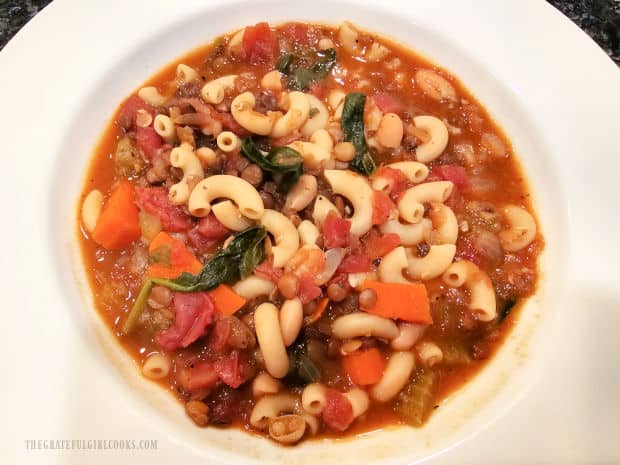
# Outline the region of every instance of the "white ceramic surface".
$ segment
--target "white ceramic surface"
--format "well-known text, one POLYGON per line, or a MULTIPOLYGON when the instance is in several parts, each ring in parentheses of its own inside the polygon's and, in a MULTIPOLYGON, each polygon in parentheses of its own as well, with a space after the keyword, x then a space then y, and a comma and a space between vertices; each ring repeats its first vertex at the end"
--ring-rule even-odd
POLYGON ((3 463, 105 463, 140 459, 151 464, 175 462, 240 463, 410 463, 426 457, 433 463, 611 463, 620 461, 618 402, 620 343, 615 341, 615 330, 620 322, 616 267, 620 254, 615 247, 619 230, 616 182, 620 151, 620 71, 582 32, 544 2, 382 2, 374 0, 352 2, 216 1, 106 1, 57 0, 31 21, 0 54, 0 96, 5 108, 1 130, 5 176, 0 186, 4 218, 1 232, 5 333, 0 346, 5 354, 0 457, 3 463), (315 442, 285 449, 241 432, 194 428, 168 394, 139 378, 133 363, 111 340, 92 309, 73 235, 75 205, 88 157, 115 105, 145 79, 172 59, 226 31, 264 19, 274 22, 293 19, 333 22, 348 19, 407 44, 460 77, 506 130, 528 173, 547 244, 542 263, 544 276, 539 293, 528 305, 515 332, 484 373, 444 404, 423 430, 400 429, 369 434, 355 441, 315 442), (157 451, 27 451, 26 439, 158 439, 157 451))

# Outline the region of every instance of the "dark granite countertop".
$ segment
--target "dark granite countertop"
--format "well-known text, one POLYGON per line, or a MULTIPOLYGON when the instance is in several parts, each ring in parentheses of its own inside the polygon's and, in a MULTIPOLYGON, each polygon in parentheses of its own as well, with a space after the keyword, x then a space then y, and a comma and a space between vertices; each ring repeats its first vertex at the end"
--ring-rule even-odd
MULTIPOLYGON (((620 66, 620 0, 547 0, 561 11, 594 39, 616 63, 620 66)), ((17 33, 22 26, 52 0, 0 0, 0 50, 4 47, 13 35, 17 33)))

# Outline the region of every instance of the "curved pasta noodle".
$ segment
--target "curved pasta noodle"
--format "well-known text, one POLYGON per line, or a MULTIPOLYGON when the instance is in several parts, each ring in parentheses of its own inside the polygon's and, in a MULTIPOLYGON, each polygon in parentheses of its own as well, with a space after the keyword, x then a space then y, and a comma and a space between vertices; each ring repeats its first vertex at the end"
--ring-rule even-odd
POLYGON ((267 371, 275 378, 282 378, 287 374, 289 367, 289 362, 288 357, 281 332, 278 313, 278 309, 272 303, 263 303, 257 307, 254 313, 254 322, 258 343, 262 353, 267 371))
POLYGON ((278 417, 282 413, 292 413, 295 409, 297 400, 296 397, 290 394, 276 394, 274 395, 266 395, 257 401, 252 410, 250 417, 250 424, 260 430, 263 430, 267 428, 271 419, 278 417))
POLYGON ((384 234, 388 234, 392 233, 397 234, 400 238, 401 245, 409 246, 416 245, 423 241, 427 240, 432 230, 432 225, 431 220, 424 218, 419 223, 411 224, 403 224, 397 219, 390 219, 385 223, 379 227, 381 232, 384 234))
POLYGON ((161 114, 158 114, 154 119, 153 124, 153 128, 158 135, 164 139, 166 143, 171 143, 175 141, 176 135, 176 127, 169 116, 161 114))
POLYGON ((351 23, 345 20, 340 26, 338 32, 338 38, 346 52, 352 55, 359 55, 361 51, 358 42, 359 33, 351 23))
POLYGON ((239 281, 233 285, 233 290, 239 295, 247 300, 250 300, 260 296, 270 295, 275 290, 275 284, 271 281, 255 275, 252 275, 239 281))
POLYGON ((255 398, 270 394, 276 394, 281 390, 282 386, 281 382, 265 372, 260 372, 254 379, 252 383, 252 394, 255 398))
POLYGON ((351 234, 361 236, 368 232, 372 226, 372 211, 373 191, 365 178, 358 174, 348 170, 325 170, 324 175, 334 192, 347 198, 352 205, 354 210, 350 219, 351 225, 351 234))
POLYGON ((283 210, 287 212, 292 211, 296 212, 304 209, 316 198, 318 190, 318 185, 316 177, 308 174, 302 174, 296 184, 291 188, 287 195, 283 210))
POLYGON ((408 268, 409 265, 404 247, 398 246, 383 257, 378 267, 379 276, 381 281, 387 283, 399 283, 410 284, 410 281, 404 278, 403 271, 408 268))
POLYGON ((416 345, 416 351, 419 359, 422 364, 431 367, 439 363, 443 360, 443 353, 441 349, 438 345, 433 342, 429 341, 422 341, 416 345))
POLYGON ((278 138, 288 135, 302 126, 306 121, 308 117, 310 106, 308 99, 303 92, 293 91, 288 94, 289 106, 287 113, 285 114, 275 122, 271 131, 271 137, 278 138))
POLYGON ((340 213, 336 206, 328 199, 322 195, 318 195, 316 198, 313 209, 312 217, 315 225, 316 225, 321 229, 326 218, 331 214, 341 217, 340 213))
POLYGON ((412 352, 404 351, 402 352, 395 352, 389 359, 381 379, 371 390, 371 395, 376 401, 383 402, 387 402, 397 395, 403 388, 409 379, 415 367, 415 358, 412 352))
POLYGON ((171 360, 167 355, 159 353, 155 353, 150 355, 146 360, 143 365, 142 370, 144 376, 150 379, 160 379, 165 378, 169 374, 171 367, 171 360))
POLYGON ((236 122, 249 131, 255 134, 262 135, 270 135, 278 114, 272 112, 264 115, 254 110, 255 98, 253 94, 249 91, 238 95, 233 100, 231 104, 231 113, 236 122))
POLYGON ((313 133, 310 139, 310 142, 296 140, 287 146, 292 148, 300 153, 304 160, 304 165, 310 168, 317 168, 324 165, 331 157, 331 153, 333 149, 333 142, 328 132, 324 129, 319 129, 313 133))
POLYGON ((368 409, 370 404, 368 394, 363 390, 359 388, 354 388, 342 394, 347 398, 351 404, 353 411, 353 417, 356 418, 365 413, 368 409))
POLYGON ((410 350, 416 343, 423 334, 428 326, 424 325, 406 322, 400 322, 398 325, 399 333, 397 337, 393 339, 390 344, 392 349, 401 351, 406 350, 410 350))
POLYGON ((235 231, 242 231, 250 227, 254 223, 243 216, 233 202, 229 200, 226 200, 212 205, 211 209, 214 215, 218 220, 221 223, 228 229, 235 231))
POLYGON ((398 336, 398 329, 396 325, 392 320, 374 315, 365 313, 352 313, 337 318, 332 324, 332 334, 340 339, 350 339, 360 337, 368 337, 372 336, 381 338, 392 339, 398 336))
POLYGON ((459 287, 464 286, 469 290, 470 298, 468 307, 474 316, 481 321, 487 322, 493 320, 497 315, 496 302, 496 298, 492 282, 486 273, 478 268, 478 266, 471 262, 466 260, 462 260, 452 264, 443 275, 443 279, 446 284, 452 287, 459 287))
POLYGON ((451 194, 453 189, 453 183, 449 181, 435 181, 416 185, 408 189, 401 197, 398 203, 398 207, 401 218, 410 223, 417 223, 422 220, 424 213, 424 203, 429 202, 445 202, 451 194))
POLYGON ((260 221, 263 226, 274 238, 275 244, 271 249, 273 256, 273 265, 276 267, 282 267, 295 253, 299 248, 299 236, 297 230, 291 221, 281 213, 274 210, 266 209, 260 221))
POLYGON ((199 77, 198 73, 194 69, 187 65, 181 63, 177 65, 176 72, 176 76, 177 80, 187 83, 197 80, 199 77))
POLYGON ((224 99, 226 90, 234 88, 234 84, 238 76, 239 75, 226 75, 207 82, 201 89, 201 96, 205 102, 213 104, 220 104, 224 99))
POLYGON ((329 120, 329 113, 324 103, 315 96, 311 94, 305 94, 309 104, 310 110, 307 121, 303 125, 300 130, 302 136, 309 137, 313 135, 316 131, 326 128, 329 120), (317 110, 315 114, 309 115, 313 110, 317 110))
POLYGON ((433 225, 433 229, 430 235, 431 242, 434 244, 456 244, 458 236, 458 222, 456 217, 451 208, 442 203, 435 202, 431 202, 431 206, 428 214, 433 225))
POLYGON ((168 192, 170 200, 177 205, 185 204, 191 198, 190 189, 190 185, 202 180, 204 176, 202 165, 200 161, 193 151, 189 144, 183 144, 171 150, 170 157, 170 162, 172 166, 179 168, 183 171, 183 177, 179 182, 171 186, 168 192))
POLYGON ((408 268, 408 273, 411 278, 417 280, 428 280, 439 276, 447 270, 454 258, 456 251, 456 246, 453 244, 444 244, 440 245, 435 245, 431 246, 429 251, 425 257, 417 257, 410 250, 407 254, 408 268))
POLYGON ((506 220, 510 225, 509 229, 501 231, 498 235, 504 250, 511 252, 516 252, 528 246, 535 239, 537 230, 535 221, 533 217, 528 211, 521 207, 514 205, 507 205, 502 208, 502 212, 506 220))
POLYGON ((246 181, 239 177, 228 175, 214 175, 200 181, 192 191, 189 197, 188 207, 191 214, 198 217, 203 217, 209 214, 211 210, 211 202, 216 199, 221 198, 231 199, 237 206, 242 215, 253 220, 259 219, 263 216, 264 210, 264 205, 262 199, 256 189, 246 181))
POLYGON ((306 386, 302 392, 301 401, 304 410, 313 415, 319 415, 322 411, 326 404, 326 389, 324 385, 319 383, 311 383, 306 386))
POLYGON ((416 159, 421 162, 428 163, 440 156, 447 146, 449 135, 447 127, 442 120, 433 116, 424 115, 412 118, 416 127, 427 132, 429 139, 416 147, 416 159))
MULTIPOLYGON (((398 170, 403 173, 408 180, 414 184, 418 184, 425 180, 429 173, 428 167, 422 163, 413 161, 404 161, 387 164, 385 167, 398 170)), ((393 188, 393 179, 378 175, 374 175, 371 182, 372 188, 389 194, 393 188)))
POLYGON ((152 86, 146 86, 148 87, 143 87, 138 91, 138 95, 142 100, 151 105, 156 107, 163 106, 166 101, 166 97, 162 96, 158 89, 152 86))
POLYGON ((219 149, 226 153, 231 153, 236 151, 240 148, 241 142, 238 136, 234 133, 230 131, 223 131, 217 136, 216 141, 217 145, 219 149))
POLYGON ((301 246, 309 245, 315 245, 317 241, 320 236, 320 232, 313 222, 308 220, 304 220, 298 225, 297 230, 299 235, 301 246))

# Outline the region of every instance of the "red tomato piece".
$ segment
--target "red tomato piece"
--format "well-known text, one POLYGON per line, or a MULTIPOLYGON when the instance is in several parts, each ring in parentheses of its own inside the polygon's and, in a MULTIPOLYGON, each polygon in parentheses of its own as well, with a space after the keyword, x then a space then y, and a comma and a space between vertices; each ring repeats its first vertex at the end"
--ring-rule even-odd
POLYGON ((155 131, 152 127, 144 127, 136 126, 136 145, 143 153, 146 159, 151 160, 156 152, 163 144, 163 140, 155 131))
POLYGON ((356 254, 354 255, 349 255, 344 258, 337 270, 337 273, 352 273, 365 272, 370 270, 371 261, 368 255, 364 254, 356 254))
POLYGON ((219 380, 218 372, 217 374, 212 363, 207 361, 195 362, 181 368, 177 373, 177 381, 184 390, 189 391, 194 391, 199 389, 212 388, 216 385, 219 380))
POLYGON ((210 214, 202 218, 199 222, 197 226, 198 231, 207 239, 220 240, 226 237, 231 234, 231 231, 224 226, 215 216, 213 213, 209 213, 210 214))
POLYGON ((154 187, 150 188, 136 188, 136 196, 138 206, 149 214, 156 216, 160 219, 163 230, 173 232, 177 232, 184 231, 190 228, 193 224, 190 216, 185 212, 181 206, 174 205, 170 200, 166 189, 162 187, 154 187))
POLYGON ((404 106, 401 102, 391 95, 387 93, 380 92, 373 95, 372 99, 375 104, 383 113, 391 113, 402 114, 404 111, 404 106))
POLYGON ((396 233, 380 234, 376 229, 372 229, 366 237, 362 239, 366 253, 370 258, 372 260, 382 257, 400 245, 400 238, 396 233))
POLYGON ((221 239, 209 239, 202 235, 199 231, 197 226, 188 231, 187 235, 189 243, 197 250, 199 254, 204 254, 212 251, 221 243, 221 239))
POLYGON ((312 277, 310 276, 302 276, 298 281, 298 287, 297 294, 302 304, 306 304, 316 299, 322 295, 322 292, 320 287, 316 285, 312 277))
POLYGON ((465 168, 461 166, 455 165, 438 165, 433 168, 432 172, 436 175, 441 179, 445 180, 450 181, 454 184, 457 189, 461 191, 466 191, 469 187, 469 177, 465 168))
POLYGON ((311 40, 312 40, 309 33, 309 29, 307 25, 299 23, 289 23, 282 28, 281 33, 283 36, 291 41, 296 45, 306 46, 310 44, 311 40))
POLYGON ((258 275, 275 283, 282 277, 283 273, 283 269, 274 267, 272 258, 265 260, 255 267, 254 273, 258 275))
POLYGON ((270 64, 274 63, 278 56, 279 51, 277 38, 275 32, 271 30, 267 22, 260 22, 253 26, 246 27, 243 37, 242 45, 246 59, 252 64, 270 64))
POLYGON ((383 192, 379 191, 374 191, 373 198, 372 225, 381 225, 388 221, 390 214, 396 207, 388 195, 383 192))
POLYGON ((121 126, 129 128, 134 126, 136 121, 136 116, 139 110, 145 110, 153 117, 156 113, 154 108, 143 100, 136 94, 133 94, 124 101, 119 112, 118 121, 121 126))
POLYGON ((222 381, 229 386, 233 388, 237 388, 248 380, 253 376, 255 371, 246 358, 241 355, 237 351, 233 351, 229 355, 218 360, 213 364, 215 370, 222 381))
POLYGON ((173 295, 173 301, 175 312, 175 319, 174 323, 170 328, 158 332, 155 337, 156 342, 163 348, 167 350, 174 350, 181 347, 186 347, 195 341, 204 334, 207 327, 212 322, 215 311, 213 302, 208 293, 204 292, 185 293, 175 292, 173 295))
POLYGON ((351 225, 350 221, 339 217, 331 213, 326 219, 323 228, 324 242, 325 248, 346 247, 349 245, 350 237, 350 231, 351 225))
POLYGON ((329 428, 338 431, 345 431, 350 425, 354 419, 352 404, 343 394, 333 389, 327 389, 326 394, 326 404, 322 412, 323 420, 329 428))
POLYGON ((402 171, 384 166, 382 166, 374 173, 373 173, 372 177, 379 177, 388 179, 390 183, 391 187, 389 191, 390 198, 394 200, 398 199, 399 195, 406 190, 409 186, 409 181, 402 171))

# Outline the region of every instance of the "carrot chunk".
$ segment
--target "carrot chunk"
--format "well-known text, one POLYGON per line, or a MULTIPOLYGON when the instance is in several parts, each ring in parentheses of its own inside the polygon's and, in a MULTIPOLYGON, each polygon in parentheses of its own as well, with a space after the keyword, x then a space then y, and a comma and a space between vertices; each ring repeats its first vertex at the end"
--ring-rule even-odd
POLYGON ((371 348, 364 350, 358 350, 342 357, 342 364, 344 369, 353 383, 360 386, 370 385, 378 383, 381 379, 386 365, 385 359, 379 350, 375 348, 371 348))
POLYGON ((228 316, 232 315, 246 304, 246 299, 240 296, 229 286, 221 283, 219 286, 209 292, 209 294, 214 301, 216 309, 221 315, 228 316))
POLYGON ((128 181, 121 181, 113 190, 109 198, 105 203, 92 235, 93 239, 100 245, 109 250, 121 249, 127 246, 132 242, 140 238, 141 233, 138 216, 138 208, 135 203, 135 194, 133 184, 128 181))
POLYGON ((398 319, 420 324, 432 324, 432 317, 430 311, 430 306, 426 288, 424 284, 418 283, 404 284, 406 283, 384 283, 377 281, 366 280, 363 284, 362 289, 373 289, 376 293, 377 298, 374 306, 364 309, 365 311, 385 318, 398 319))
POLYGON ((174 279, 184 272, 195 274, 199 273, 202 269, 202 265, 198 259, 188 250, 183 241, 174 238, 167 233, 163 231, 157 234, 149 246, 149 254, 152 261, 149 267, 148 274, 151 277, 174 279))

